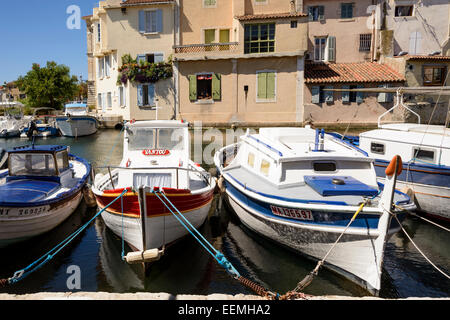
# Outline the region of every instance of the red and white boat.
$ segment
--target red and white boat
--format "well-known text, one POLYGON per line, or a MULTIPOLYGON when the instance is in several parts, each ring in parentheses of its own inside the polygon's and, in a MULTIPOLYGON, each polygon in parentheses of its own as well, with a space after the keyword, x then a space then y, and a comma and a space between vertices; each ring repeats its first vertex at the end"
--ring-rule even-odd
POLYGON ((156 254, 151 257, 159 257, 162 248, 189 234, 186 229, 173 214, 177 210, 170 210, 161 202, 162 195, 156 196, 151 190, 160 190, 187 220, 196 228, 200 227, 205 221, 208 215, 214 195, 215 181, 210 174, 190 159, 190 139, 188 123, 174 120, 167 121, 146 121, 130 122, 125 125, 123 159, 118 167, 110 167, 105 175, 97 173, 92 189, 98 205, 102 209, 127 190, 123 197, 111 205, 102 213, 102 217, 107 227, 111 229, 114 233, 125 240, 135 252, 129 253, 126 260, 131 263, 152 261, 146 253, 151 251, 156 254), (146 212, 145 216, 140 214, 146 212))

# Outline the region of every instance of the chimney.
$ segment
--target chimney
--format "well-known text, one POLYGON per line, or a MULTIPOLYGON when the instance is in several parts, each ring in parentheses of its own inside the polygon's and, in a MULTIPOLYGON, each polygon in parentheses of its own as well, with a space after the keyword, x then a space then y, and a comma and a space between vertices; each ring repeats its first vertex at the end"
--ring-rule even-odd
POLYGON ((296 7, 296 0, 290 0, 290 13, 295 13, 297 8, 296 7))
POLYGON ((299 12, 303 12, 303 0, 298 0, 294 1, 296 2, 295 7, 296 5, 296 11, 299 12))

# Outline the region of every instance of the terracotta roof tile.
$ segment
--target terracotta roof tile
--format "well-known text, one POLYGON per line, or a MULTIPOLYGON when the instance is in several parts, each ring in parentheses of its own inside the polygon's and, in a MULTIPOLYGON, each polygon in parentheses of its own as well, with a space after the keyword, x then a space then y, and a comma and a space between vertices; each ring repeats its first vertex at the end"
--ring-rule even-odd
POLYGON ((305 83, 351 83, 390 82, 401 82, 406 81, 406 78, 386 65, 372 62, 363 62, 361 63, 309 63, 305 64, 305 83))
POLYGON ((172 2, 175 0, 128 0, 121 3, 122 6, 131 5, 147 4, 156 3, 172 2))
POLYGON ((300 17, 304 17, 308 16, 308 15, 301 12, 296 12, 292 13, 282 13, 262 14, 250 15, 236 16, 235 18, 238 20, 242 21, 251 20, 266 19, 287 18, 300 17))

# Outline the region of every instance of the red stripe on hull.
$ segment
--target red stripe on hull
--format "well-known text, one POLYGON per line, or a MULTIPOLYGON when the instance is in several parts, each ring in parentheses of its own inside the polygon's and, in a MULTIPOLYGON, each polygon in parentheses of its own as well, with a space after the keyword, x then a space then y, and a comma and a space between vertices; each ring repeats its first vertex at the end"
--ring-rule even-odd
MULTIPOLYGON (((186 193, 186 190, 175 190, 166 196, 180 212, 185 212, 193 210, 203 206, 210 202, 214 195, 214 189, 204 193, 193 195, 190 193, 186 193)), ((171 214, 168 208, 153 194, 147 194, 147 217, 171 214)), ((123 198, 123 214, 140 216, 139 200, 137 194, 126 194, 123 198)), ((100 207, 104 207, 106 206, 115 199, 115 197, 107 196, 100 196, 96 195, 97 202, 100 207)), ((122 201, 119 199, 108 208, 108 211, 118 213, 122 213, 122 201)), ((165 200, 160 194, 159 197, 165 200)), ((113 192, 106 192, 103 194, 111 193, 113 192)), ((170 204, 167 205, 171 208, 170 204)))

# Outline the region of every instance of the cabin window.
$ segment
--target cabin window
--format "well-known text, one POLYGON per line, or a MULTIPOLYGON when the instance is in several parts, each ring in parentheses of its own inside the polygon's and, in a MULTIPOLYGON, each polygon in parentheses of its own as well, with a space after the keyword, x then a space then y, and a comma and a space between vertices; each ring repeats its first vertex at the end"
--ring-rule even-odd
POLYGON ((333 162, 314 162, 313 165, 314 171, 323 172, 335 172, 336 170, 336 164, 333 162))
POLYGON ((158 132, 158 149, 178 150, 182 150, 183 148, 183 142, 184 130, 182 129, 159 129, 158 132))
POLYGON ((381 154, 385 154, 385 146, 383 144, 377 143, 372 142, 371 145, 371 151, 372 153, 381 154))
POLYGON ((17 154, 11 154, 9 158, 9 172, 10 176, 51 176, 56 175, 55 165, 54 158, 52 154, 33 154, 19 153, 17 154))
POLYGON ((268 176, 270 167, 270 163, 268 161, 264 160, 261 161, 260 172, 266 176, 268 176))
POLYGON ((57 165, 59 172, 61 172, 65 170, 69 167, 69 162, 68 155, 67 151, 61 151, 56 154, 56 157, 57 165))
POLYGON ((149 187, 170 188, 172 187, 172 176, 171 174, 161 173, 134 173, 133 176, 133 186, 136 188, 143 186, 149 187))
POLYGON ((255 159, 255 155, 253 153, 249 153, 248 156, 248 165, 253 168, 254 167, 255 159))
POLYGON ((128 135, 129 149, 132 151, 148 149, 154 149, 155 145, 155 129, 143 128, 131 128, 133 129, 127 128, 128 135))
POLYGON ((413 155, 414 159, 422 160, 425 161, 430 162, 434 162, 434 158, 435 152, 431 150, 425 150, 417 148, 414 148, 414 153, 413 155))

